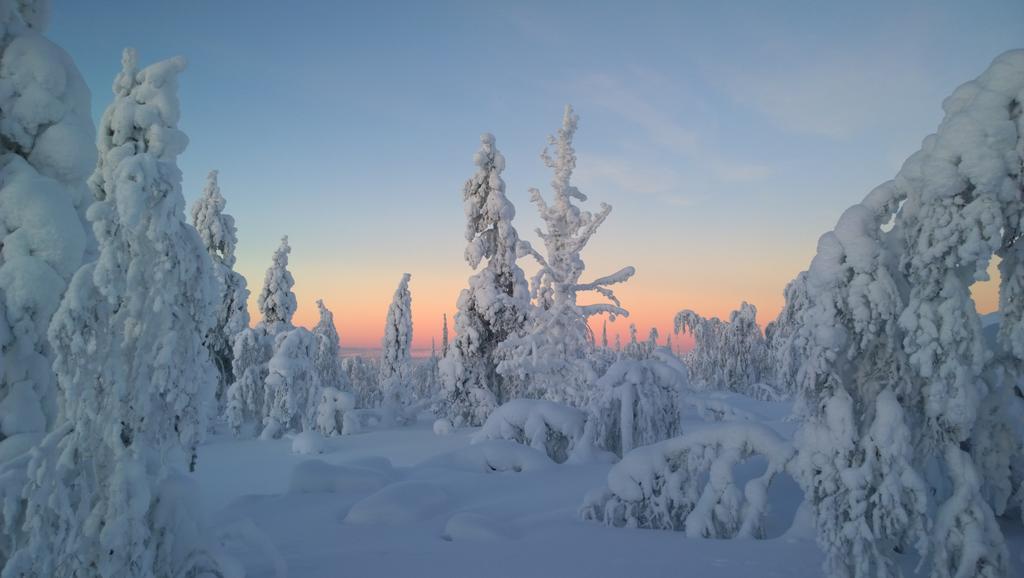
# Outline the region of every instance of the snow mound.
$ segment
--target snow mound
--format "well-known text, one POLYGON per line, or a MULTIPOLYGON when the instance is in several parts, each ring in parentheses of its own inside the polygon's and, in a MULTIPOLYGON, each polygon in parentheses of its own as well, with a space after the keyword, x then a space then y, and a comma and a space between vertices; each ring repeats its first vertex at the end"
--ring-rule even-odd
POLYGON ((513 538, 509 530, 495 519, 473 512, 460 512, 453 515, 446 523, 442 538, 449 541, 459 540, 474 541, 499 541, 508 540, 513 538))
POLYGON ((762 537, 763 518, 767 508, 768 487, 776 475, 785 470, 793 453, 793 447, 771 429, 756 423, 718 424, 630 452, 608 472, 608 487, 589 492, 580 511, 582 518, 620 527, 684 530, 689 537, 724 538, 762 537), (750 480, 741 488, 734 477, 735 466, 755 456, 763 456, 768 463, 764 473, 750 480))
POLYGON ((387 486, 353 505, 345 518, 345 522, 352 524, 372 524, 401 525, 413 523, 429 519, 443 512, 450 503, 449 495, 439 486, 430 482, 418 481, 406 481, 387 486))
POLYGON ((431 458, 422 463, 418 467, 453 469, 463 471, 488 472, 503 472, 507 471, 518 472, 535 470, 551 466, 555 463, 542 451, 508 440, 488 440, 431 458))
POLYGON ((540 450, 557 463, 562 463, 567 460, 583 436, 586 417, 582 411, 562 404, 544 400, 521 399, 511 401, 499 407, 492 412, 479 432, 474 435, 472 440, 474 444, 489 440, 510 440, 540 450))
POLYGON ((366 460, 337 465, 333 465, 317 459, 302 462, 293 469, 289 485, 289 493, 367 493, 376 491, 396 480, 398 476, 387 459, 380 458, 384 463, 366 460))
POLYGON ((326 440, 318 431, 306 431, 296 435, 293 439, 291 449, 292 453, 303 455, 310 455, 321 454, 326 451, 326 440))
POLYGON ((433 432, 435 435, 442 436, 450 435, 453 431, 453 427, 450 421, 446 419, 442 418, 435 421, 433 425, 433 432))

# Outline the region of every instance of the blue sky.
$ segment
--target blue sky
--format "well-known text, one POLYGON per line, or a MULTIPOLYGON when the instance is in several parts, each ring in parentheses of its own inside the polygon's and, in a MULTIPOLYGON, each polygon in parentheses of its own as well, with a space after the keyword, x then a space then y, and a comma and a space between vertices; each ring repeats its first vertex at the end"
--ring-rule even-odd
POLYGON ((891 176, 941 120, 941 101, 959 84, 980 74, 996 54, 1024 46, 1024 2, 377 2, 54 1, 49 36, 71 54, 91 87, 96 118, 109 101, 123 46, 136 46, 143 64, 181 54, 190 62, 181 80, 182 126, 192 142, 180 160, 188 202, 200 193, 208 169, 220 169, 222 190, 240 229, 239 266, 255 293, 281 234, 290 234, 300 322, 312 322, 318 296, 334 309, 344 343, 368 348, 379 340, 387 303, 403 271, 411 272, 418 347, 427 347, 470 272, 463 260, 461 193, 481 131, 493 132, 509 162, 505 177, 521 234, 530 239, 537 220, 528 201, 527 187, 547 188, 549 175, 537 156, 568 102, 580 113, 578 185, 593 201, 613 204, 613 214, 583 256, 596 277, 633 264, 639 273, 620 293, 644 335, 651 324, 666 332, 673 313, 683 307, 721 316, 746 298, 769 319, 779 310, 783 285, 810 261, 818 235, 831 228, 841 211, 891 176))

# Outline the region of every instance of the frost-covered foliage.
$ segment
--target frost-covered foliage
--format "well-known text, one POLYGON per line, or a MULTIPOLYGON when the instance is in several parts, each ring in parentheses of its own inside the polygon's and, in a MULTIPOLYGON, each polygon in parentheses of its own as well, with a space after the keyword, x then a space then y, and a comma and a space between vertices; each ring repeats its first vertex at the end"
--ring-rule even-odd
MULTIPOLYGON (((518 234, 512 223, 516 211, 505 195, 505 184, 501 177, 505 164, 504 156, 496 149, 494 135, 485 133, 481 138, 481 147, 473 159, 478 171, 465 184, 463 194, 467 224, 465 260, 474 270, 485 259, 485 266, 468 279, 468 287, 460 293, 455 321, 456 337, 440 365, 445 400, 444 413, 457 425, 481 425, 494 407, 521 394, 521 385, 514 377, 497 373, 497 346, 511 337, 523 332, 531 307, 529 291, 525 276, 517 262, 518 234)), ((447 326, 445 322, 444 335, 447 342, 447 326)))
POLYGON ((22 434, 41 434, 54 424, 58 411, 55 375, 52 366, 54 354, 47 340, 47 328, 73 275, 92 250, 93 240, 83 215, 90 201, 86 180, 96 164, 95 131, 90 113, 90 93, 70 56, 43 36, 48 2, 6 0, 0 3, 0 218, 0 441, 22 434))
POLYGON ((320 393, 320 399, 317 406, 316 421, 316 430, 324 436, 336 436, 347 432, 345 426, 346 413, 355 409, 355 397, 351 394, 332 387, 322 387, 320 393))
POLYGON ((807 350, 809 337, 806 328, 800 324, 802 312, 810 307, 810 299, 807 287, 807 272, 803 271, 787 284, 784 291, 784 305, 777 318, 766 326, 765 335, 770 375, 765 376, 783 393, 792 394, 797 391, 798 373, 803 363, 802 353, 807 350))
POLYGON ((411 343, 412 337, 411 296, 408 285, 412 275, 404 273, 388 309, 384 334, 382 341, 382 352, 378 375, 378 384, 381 406, 393 414, 395 419, 404 420, 404 410, 412 404, 411 369, 411 343))
POLYGON ((767 491, 774 477, 784 471, 793 453, 792 447, 771 430, 758 424, 723 424, 709 427, 631 451, 609 471, 607 487, 589 493, 580 511, 583 518, 619 527, 665 529, 683 531, 690 537, 723 538, 763 538, 763 521, 767 508, 767 491), (735 465, 756 456, 762 457, 768 462, 764 473, 750 480, 742 487, 734 480, 735 465))
POLYGON ((249 423, 253 424, 261 423, 264 415, 265 382, 268 370, 267 364, 273 354, 274 338, 267 334, 265 325, 254 328, 248 328, 239 333, 234 339, 232 366, 235 380, 229 387, 226 393, 225 419, 236 436, 241 434, 244 424, 249 423))
POLYGON ((208 575, 216 570, 216 562, 197 545, 197 525, 185 500, 189 491, 174 473, 175 465, 195 465, 195 449, 206 428, 205 412, 212 404, 216 375, 203 341, 215 318, 217 289, 209 259, 196 230, 186 223, 176 157, 185 149, 187 138, 178 128, 177 76, 185 64, 179 57, 137 70, 135 51, 125 50, 122 70, 113 84, 115 99, 104 114, 98 141, 100 161, 89 182, 96 200, 86 213, 99 243, 98 259, 78 269, 49 329, 62 396, 61 422, 33 454, 29 467, 23 528, 28 536, 5 565, 4 576, 159 576, 208 575))
POLYGON ((570 458, 583 439, 586 415, 580 410, 557 403, 545 400, 520 399, 511 401, 495 409, 490 415, 482 427, 473 437, 473 443, 478 443, 488 440, 504 439, 527 445, 543 452, 557 463, 563 463, 570 458))
POLYGON ((257 299, 257 305, 262 316, 262 325, 266 326, 268 333, 273 334, 292 329, 292 318, 297 307, 296 297, 292 290, 294 279, 288 268, 288 256, 291 251, 287 236, 283 236, 280 247, 274 253, 271 266, 266 271, 263 288, 257 299))
POLYGON ((760 395, 761 389, 756 387, 767 375, 768 354, 765 339, 756 323, 756 308, 744 301, 738 310, 731 312, 729 322, 723 322, 717 318, 706 319, 690 310, 681 311, 676 315, 674 324, 676 333, 691 333, 695 341, 695 345, 685 358, 694 382, 708 387, 728 389, 756 397, 760 395))
POLYGON ((678 403, 680 395, 688 386, 686 370, 680 364, 674 367, 656 358, 639 360, 623 359, 615 362, 597 382, 598 393, 590 407, 588 424, 594 436, 593 443, 620 456, 636 447, 650 444, 679 435, 680 413, 678 403))
POLYGON ((201 196, 191 208, 192 223, 198 232, 214 265, 213 269, 218 281, 221 297, 215 324, 207 338, 207 346, 219 373, 217 401, 224 404, 227 387, 235 381, 233 370, 233 357, 235 336, 249 327, 250 320, 247 305, 249 292, 245 278, 233 270, 236 259, 235 250, 237 243, 236 229, 233 217, 225 213, 226 200, 221 194, 217 179, 219 173, 215 170, 208 174, 207 184, 201 196))
POLYGON ((266 411, 265 426, 260 438, 269 439, 278 437, 285 431, 309 431, 316 425, 318 408, 320 400, 320 383, 314 361, 318 347, 318 339, 312 332, 302 327, 278 334, 275 338, 274 353, 267 365, 264 405, 266 411))
POLYGON ((865 200, 846 211, 833 231, 823 236, 811 267, 787 292, 785 329, 773 338, 773 350, 788 364, 781 372, 796 379, 806 419, 799 440, 801 480, 816 516, 829 571, 835 575, 872 576, 899 574, 894 551, 919 552, 932 576, 1004 576, 1009 564, 994 512, 1004 509, 1013 484, 1012 453, 1020 451, 1007 425, 1015 419, 992 407, 1020 377, 1021 278, 1018 267, 1022 209, 1024 146, 1021 104, 1024 100, 1024 50, 1000 55, 983 75, 959 88, 944 103, 945 117, 939 127, 906 162, 894 180, 877 187, 865 200), (969 290, 973 282, 985 279, 992 255, 1002 255, 1001 303, 1003 318, 997 357, 986 344, 969 290))
POLYGON ((356 397, 356 407, 365 408, 372 408, 380 405, 381 401, 380 389, 378 385, 379 367, 379 360, 357 356, 342 358, 342 367, 351 386, 351 390, 356 397))
POLYGON ((350 388, 346 373, 342 367, 340 352, 340 339, 334 321, 332 312, 324 305, 322 300, 316 301, 319 312, 319 321, 312 331, 317 342, 314 357, 314 366, 319 383, 324 387, 331 387, 343 390, 350 388))
POLYGON ((581 252, 611 211, 611 207, 604 203, 596 214, 580 208, 573 201, 586 201, 587 197, 570 181, 577 161, 573 141, 579 119, 567 105, 561 129, 549 141, 555 150, 553 158, 545 148, 542 158, 555 174, 552 182, 553 200, 550 205, 536 188, 531 190, 531 199, 536 205, 546 228, 536 231, 545 244, 545 256, 524 241, 519 243, 519 255, 528 254, 538 262, 539 270, 531 281, 531 295, 538 306, 523 336, 513 335, 498 348, 503 361, 497 366, 500 374, 522 380, 530 388, 525 394, 531 397, 542 397, 583 407, 588 401, 591 388, 599 376, 589 360, 594 346, 587 320, 591 316, 604 313, 612 317, 628 315, 609 286, 627 281, 635 272, 634 267, 626 267, 615 273, 587 282, 579 281, 585 268, 581 252), (578 294, 593 290, 609 302, 583 305, 577 303, 578 294))

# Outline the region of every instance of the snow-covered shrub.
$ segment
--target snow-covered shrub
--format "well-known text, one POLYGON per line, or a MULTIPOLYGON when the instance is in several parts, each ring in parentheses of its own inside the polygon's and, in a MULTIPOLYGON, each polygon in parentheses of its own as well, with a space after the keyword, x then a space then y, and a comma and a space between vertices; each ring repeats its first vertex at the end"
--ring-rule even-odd
POLYGON ((762 538, 763 519, 767 508, 767 490, 775 476, 784 471, 793 453, 793 448, 773 431, 757 424, 730 424, 713 426, 631 451, 609 471, 607 487, 589 493, 580 511, 583 518, 618 527, 663 529, 685 531, 688 536, 714 538, 762 538), (748 481, 741 489, 734 477, 734 466, 759 455, 767 461, 766 472, 748 481))
POLYGON ((552 182, 553 200, 549 205, 537 189, 531 189, 531 199, 537 207, 546 228, 537 232, 544 242, 546 255, 542 255, 527 242, 521 240, 518 250, 519 256, 530 255, 538 262, 539 270, 531 281, 531 295, 538 305, 531 318, 523 335, 511 335, 499 347, 500 362, 496 371, 505 377, 519 380, 528 387, 521 395, 539 397, 583 407, 589 402, 590 389, 599 376, 590 362, 590 353, 594 350, 592 336, 587 321, 592 315, 628 316, 610 286, 629 280, 635 272, 634 267, 626 267, 610 275, 587 282, 579 281, 585 269, 581 252, 611 211, 611 206, 602 203, 600 213, 592 213, 574 204, 573 200, 586 201, 588 197, 570 182, 577 161, 573 141, 579 119, 567 105, 558 134, 548 139, 555 150, 553 158, 545 148, 542 158, 554 173, 552 182), (577 295, 591 290, 606 298, 608 302, 583 305, 577 304, 577 295))
POLYGON ((566 462, 583 438, 586 415, 580 410, 547 400, 528 400, 524 399, 511 401, 495 409, 478 432, 473 436, 472 443, 478 443, 488 440, 505 439, 529 446, 542 451, 554 461, 558 463, 566 462))
POLYGON ((47 339, 47 329, 70 280, 84 260, 92 259, 95 244, 83 214, 91 200, 86 180, 96 164, 95 130, 91 116, 89 91, 70 56, 44 36, 48 8, 45 2, 5 2, 0 10, 0 150, 0 401, 0 439, 27 432, 43 433, 56 422, 58 409, 56 383, 53 367, 54 354, 47 339))
POLYGON ((412 337, 411 294, 408 286, 411 276, 405 272, 388 309, 384 335, 382 339, 382 352, 379 369, 378 382, 382 407, 393 420, 404 422, 410 418, 405 413, 413 403, 411 381, 411 345, 412 337))
POLYGON ((274 354, 267 365, 268 371, 265 383, 265 427, 261 437, 266 439, 279 437, 284 431, 311 431, 316 425, 320 400, 320 387, 314 361, 318 341, 313 333, 302 327, 278 334, 275 339, 274 354))
POLYGON ((207 337, 206 343, 219 374, 216 398, 220 407, 225 403, 226 390, 235 380, 233 372, 233 358, 235 337, 249 326, 250 319, 247 307, 249 292, 245 278, 234 270, 237 235, 233 217, 225 213, 226 200, 221 194, 218 182, 218 170, 210 171, 204 192, 191 208, 192 224, 196 229, 212 261, 220 292, 220 297, 216 323, 207 337))
POLYGON ((217 575, 217 562, 198 542, 196 519, 175 466, 195 466, 196 447, 206 430, 206 414, 213 402, 216 374, 203 341, 216 317, 217 286, 206 251, 195 229, 186 223, 177 160, 188 139, 178 128, 177 75, 185 66, 178 57, 138 70, 133 49, 124 52, 123 67, 113 85, 115 98, 104 114, 98 141, 100 161, 89 182, 96 200, 87 212, 98 240, 99 257, 77 271, 49 329, 62 398, 61 422, 32 454, 24 496, 27 501, 22 527, 27 535, 3 568, 6 576, 182 576, 217 575))
POLYGON ((636 447, 653 443, 676 436, 680 433, 680 414, 678 404, 680 394, 688 385, 686 372, 658 360, 649 358, 643 360, 623 359, 614 363, 597 383, 597 394, 589 409, 589 418, 594 436, 593 443, 620 456, 636 447))
POLYGON ((273 338, 267 334, 264 326, 245 329, 235 337, 232 363, 235 380, 229 387, 226 393, 225 419, 236 436, 240 434, 245 423, 261 423, 264 415, 265 382, 267 375, 267 364, 273 354, 273 338))
POLYGON ((693 382, 710 388, 727 389, 755 397, 761 394, 760 388, 753 387, 769 376, 768 365, 769 358, 765 339, 756 323, 756 308, 744 301, 738 310, 731 312, 728 323, 717 318, 707 319, 689 310, 680 311, 676 316, 674 324, 676 333, 691 333, 695 341, 694 347, 685 357, 693 382))
POLYGON ((345 431, 345 414, 355 409, 355 397, 351 394, 332 387, 322 387, 320 393, 320 400, 317 407, 316 422, 316 428, 323 436, 331 436, 342 435, 345 431))
POLYGON ((475 269, 486 259, 485 267, 469 278, 468 287, 460 293, 455 323, 457 336, 440 364, 444 398, 443 413, 457 425, 480 426, 493 408, 521 393, 510 378, 497 373, 496 347, 510 336, 522 333, 531 308, 529 290, 524 273, 517 263, 518 234, 512 223, 516 210, 505 196, 505 185, 501 177, 505 164, 504 156, 495 147, 493 135, 485 133, 481 138, 481 147, 474 157, 477 173, 465 183, 463 194, 467 224, 465 236, 468 243, 465 252, 466 262, 475 269))

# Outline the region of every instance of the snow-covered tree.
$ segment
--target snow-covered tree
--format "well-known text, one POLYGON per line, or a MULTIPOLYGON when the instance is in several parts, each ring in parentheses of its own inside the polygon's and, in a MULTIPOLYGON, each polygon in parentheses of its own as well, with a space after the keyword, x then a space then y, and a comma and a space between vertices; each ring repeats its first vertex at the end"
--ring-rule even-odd
POLYGON ((186 495, 183 481, 173 473, 175 465, 195 465, 195 449, 206 428, 205 413, 212 404, 216 375, 203 341, 215 319, 217 287, 208 256, 195 229, 186 223, 177 159, 188 139, 178 128, 177 75, 185 66, 179 57, 138 70, 134 50, 124 52, 123 68, 114 83, 114 101, 104 114, 98 141, 100 161, 89 182, 96 199, 87 214, 99 243, 99 257, 76 272, 49 330, 62 397, 61 422, 32 455, 25 492, 27 503, 23 527, 29 536, 5 565, 4 576, 159 576, 210 575, 217 563, 196 544, 196 524, 181 500, 186 495))
POLYGON ((267 364, 273 354, 273 340, 261 327, 245 329, 236 336, 233 346, 233 374, 236 380, 227 388, 226 397, 225 419, 236 436, 241 434, 243 426, 247 423, 260 423, 264 415, 265 381, 268 373, 267 364))
POLYGON ((919 552, 932 576, 1002 576, 1008 571, 1008 554, 993 511, 1003 508, 1013 477, 1010 464, 1021 446, 1008 442, 1006 414, 992 409, 999 395, 1019 381, 1019 351, 1015 338, 1021 325, 1020 286, 1016 259, 1022 212, 1024 150, 1021 105, 1024 100, 1024 50, 1002 54, 981 77, 958 88, 944 103, 945 116, 936 134, 928 137, 895 177, 845 213, 834 230, 821 238, 816 258, 787 305, 797 338, 787 338, 800 365, 795 375, 804 399, 805 424, 798 438, 799 476, 816 516, 829 571, 834 575, 883 576, 899 574, 893 551, 919 552), (1004 309, 1000 358, 994 358, 982 335, 980 320, 969 293, 972 283, 984 279, 993 253, 1002 255, 1001 305, 1004 309))
POLYGON ((608 349, 609 345, 607 331, 607 321, 605 318, 602 322, 601 345, 602 349, 608 349))
POLYGON ((680 311, 675 318, 675 333, 689 333, 694 336, 695 344, 685 359, 694 382, 707 386, 724 388, 751 395, 757 395, 754 385, 759 383, 767 373, 768 355, 765 339, 756 323, 756 308, 744 301, 738 310, 731 312, 729 322, 723 322, 717 318, 706 319, 691 310, 680 311))
POLYGON ((372 359, 365 358, 361 356, 353 356, 342 359, 342 365, 355 398, 356 407, 365 408, 371 408, 380 405, 381 399, 378 383, 379 371, 379 364, 372 359))
POLYGON ((340 345, 340 339, 334 321, 333 314, 324 304, 322 300, 316 300, 319 313, 319 320, 313 331, 317 344, 314 359, 314 365, 320 384, 325 387, 332 387, 342 390, 349 388, 347 377, 341 364, 340 345))
POLYGON ((96 164, 95 131, 90 112, 90 93, 70 56, 44 36, 49 3, 27 0, 0 4, 0 223, 0 441, 22 434, 37 437, 54 424, 58 409, 52 350, 46 338, 48 325, 74 272, 93 253, 94 240, 83 215, 90 200, 86 180, 96 164))
MULTIPOLYGON (((481 137, 481 147, 474 157, 477 170, 474 176, 466 182, 463 193, 465 214, 467 218, 465 259, 474 270, 486 259, 486 265, 469 279, 468 287, 460 293, 455 321, 456 337, 440 365, 445 399, 444 413, 456 425, 481 425, 494 407, 518 395, 513 378, 498 374, 496 351, 499 344, 523 331, 531 307, 528 287, 524 273, 517 263, 518 233, 511 223, 516 211, 505 195, 505 185, 501 177, 506 161, 495 145, 494 135, 484 133, 481 137)), ((443 333, 447 337, 447 323, 443 333)))
POLYGON ((412 332, 411 295, 408 285, 412 275, 404 273, 387 312, 384 336, 382 340, 382 354, 379 368, 378 381, 382 405, 396 419, 403 420, 403 410, 411 403, 410 373, 412 332))
POLYGON ((449 336, 448 327, 447 316, 446 312, 443 316, 442 339, 441 358, 446 357, 448 353, 449 349, 449 336))
POLYGON ((796 391, 798 378, 797 374, 804 360, 799 355, 807 349, 809 336, 801 322, 802 314, 812 306, 807 291, 807 272, 803 271, 787 284, 784 291, 784 305, 777 318, 765 327, 765 336, 772 382, 781 392, 792 393, 796 391))
POLYGON ((262 324, 269 334, 274 334, 292 329, 292 318, 297 307, 296 297, 292 290, 294 279, 288 268, 288 256, 291 251, 287 236, 283 236, 280 247, 274 253, 272 263, 266 272, 263 287, 257 299, 257 304, 262 316, 262 324))
POLYGON ((592 385, 599 376, 588 359, 593 347, 587 319, 594 315, 607 314, 613 319, 619 315, 628 316, 610 287, 628 280, 635 272, 634 267, 626 267, 615 273, 587 282, 579 281, 585 268, 581 252, 611 211, 611 207, 604 203, 596 214, 580 208, 573 201, 586 201, 587 197, 570 181, 577 161, 573 141, 579 119, 567 105, 557 136, 550 137, 549 142, 554 148, 554 157, 545 150, 541 157, 553 171, 553 201, 549 204, 536 189, 531 189, 531 199, 537 206, 546 228, 537 231, 545 246, 545 256, 526 242, 519 242, 519 253, 532 256, 540 266, 531 283, 531 294, 540 309, 531 317, 525 334, 510 336, 500 347, 502 360, 498 367, 499 374, 515 377, 529 384, 529 395, 585 406, 592 385), (578 304, 578 294, 592 290, 608 300, 604 303, 578 304))
POLYGON ((319 343, 318 337, 307 329, 299 327, 276 335, 273 356, 267 364, 268 371, 265 383, 265 426, 261 435, 262 440, 276 438, 286 431, 300 432, 312 430, 316 426, 318 409, 321 395, 318 369, 315 364, 319 343))
POLYGON ((235 381, 233 370, 234 340, 239 333, 248 328, 250 320, 247 305, 249 292, 245 278, 234 270, 237 236, 233 217, 225 213, 226 199, 222 196, 218 183, 218 171, 209 172, 203 193, 191 208, 192 224, 197 230, 213 262, 215 275, 218 279, 221 297, 217 315, 217 321, 207 338, 207 346, 219 373, 217 399, 223 403, 227 387, 235 381))

